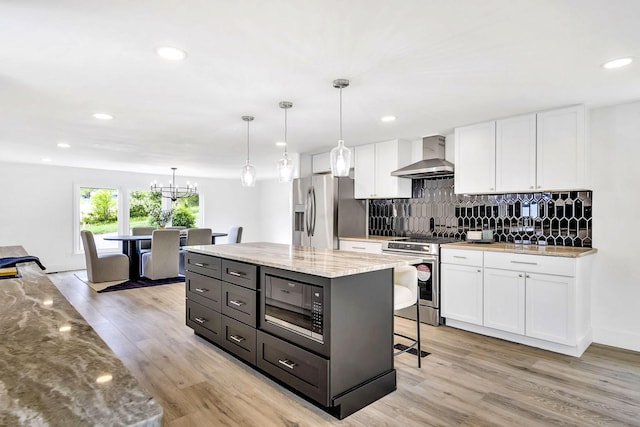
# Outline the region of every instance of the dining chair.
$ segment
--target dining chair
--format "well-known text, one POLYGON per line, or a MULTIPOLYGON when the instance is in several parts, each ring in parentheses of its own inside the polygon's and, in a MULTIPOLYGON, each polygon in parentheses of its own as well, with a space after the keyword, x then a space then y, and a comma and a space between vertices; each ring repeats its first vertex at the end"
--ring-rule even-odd
POLYGON ((418 359, 418 367, 421 368, 421 351, 420 328, 420 323, 418 283, 417 269, 413 265, 397 267, 394 270, 394 311, 416 305, 416 336, 412 337, 399 333, 394 332, 394 335, 401 337, 410 341, 410 345, 394 353, 394 356, 410 351, 411 349, 415 349, 418 359))
POLYGON ((241 241, 242 236, 243 228, 242 226, 232 226, 229 230, 227 238, 227 243, 240 243, 241 241))
POLYGON ((180 231, 176 229, 159 229, 152 232, 151 251, 143 253, 141 261, 142 265, 142 276, 146 277, 153 280, 168 278, 178 277, 179 273, 179 249, 180 231))
MULTIPOLYGON (((151 235, 152 233, 156 228, 154 227, 148 227, 144 226, 146 227, 133 227, 131 230, 131 234, 134 235, 151 235)), ((139 250, 149 250, 151 247, 151 242, 149 241, 139 241, 137 246, 139 250)))
MULTIPOLYGON (((186 230, 185 246, 197 245, 208 245, 212 244, 212 228, 190 228, 186 230)), ((185 251, 181 247, 180 251, 179 274, 185 274, 184 269, 185 255, 186 255, 185 251)))
POLYGON ((101 255, 97 253, 94 236, 92 232, 87 230, 80 231, 84 249, 87 274, 88 281, 95 283, 123 280, 129 280, 129 256, 122 254, 105 254, 101 255))

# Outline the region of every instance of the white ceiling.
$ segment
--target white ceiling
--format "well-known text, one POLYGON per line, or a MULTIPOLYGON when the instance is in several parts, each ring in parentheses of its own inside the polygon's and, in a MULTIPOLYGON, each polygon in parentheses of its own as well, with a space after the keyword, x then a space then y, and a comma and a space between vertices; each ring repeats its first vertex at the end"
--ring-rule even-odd
POLYGON ((107 0, 0 0, 0 160, 39 163, 46 157, 56 164, 170 175, 170 166, 178 167, 179 176, 237 177, 246 159, 246 124, 241 115, 256 116, 251 125, 251 158, 261 179, 275 176, 276 163, 283 151, 274 144, 284 138, 284 113, 277 104, 285 99, 295 104, 288 114, 289 152, 305 153, 326 151, 336 144, 339 133, 339 91, 331 86, 335 78, 349 78, 352 84, 343 91, 344 139, 349 146, 395 138, 417 139, 423 136, 450 133, 454 126, 579 103, 592 107, 640 100, 640 0, 623 0, 251 0, 107 0), (184 62, 170 62, 155 55, 155 48, 166 45, 182 48, 189 54, 184 62), (603 70, 602 62, 624 56, 637 57, 631 66, 616 70, 603 70), (95 112, 109 112, 115 119, 101 122, 90 115, 95 112), (382 123, 380 117, 391 114, 397 116, 396 122, 382 123), (56 148, 59 141, 69 142, 71 149, 56 148))

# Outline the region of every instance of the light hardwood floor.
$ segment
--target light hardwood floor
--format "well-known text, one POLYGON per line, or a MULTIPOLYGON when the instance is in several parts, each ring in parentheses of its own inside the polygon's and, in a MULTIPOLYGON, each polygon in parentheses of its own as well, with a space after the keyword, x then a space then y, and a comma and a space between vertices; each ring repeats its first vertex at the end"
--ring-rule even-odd
MULTIPOLYGON (((446 327, 422 326, 423 349, 432 353, 423 360, 422 370, 417 368, 415 356, 405 354, 395 358, 399 389, 341 421, 336 419, 197 336, 185 324, 184 284, 176 284, 98 294, 70 273, 59 273, 48 276, 113 350, 139 381, 163 407, 166 426, 404 426, 457 425, 472 426, 495 425, 503 426, 594 425, 640 425, 640 353, 593 344, 581 358, 574 358, 446 327)), ((397 318, 396 328, 412 335, 415 331, 413 322, 397 318)))

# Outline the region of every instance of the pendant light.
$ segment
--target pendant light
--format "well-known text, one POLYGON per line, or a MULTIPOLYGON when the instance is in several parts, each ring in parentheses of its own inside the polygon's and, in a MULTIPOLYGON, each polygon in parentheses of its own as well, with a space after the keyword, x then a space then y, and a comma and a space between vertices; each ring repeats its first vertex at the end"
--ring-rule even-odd
POLYGON ((241 180, 242 186, 249 187, 255 186, 256 176, 256 171, 254 166, 250 163, 249 152, 249 123, 254 120, 254 116, 242 116, 242 120, 247 122, 247 157, 246 164, 242 167, 241 176, 241 180))
POLYGON ((287 147, 287 110, 293 106, 292 102, 283 101, 278 104, 280 108, 284 109, 285 116, 284 123, 284 153, 283 157, 278 161, 278 178, 280 182, 291 182, 293 178, 294 168, 293 161, 288 158, 287 147))
POLYGON ((340 89, 340 138, 338 141, 338 145, 332 149, 330 153, 331 169, 332 175, 336 177, 342 177, 349 176, 351 161, 351 150, 345 146, 342 134, 342 89, 348 86, 350 82, 346 79, 337 79, 333 81, 334 88, 340 89))

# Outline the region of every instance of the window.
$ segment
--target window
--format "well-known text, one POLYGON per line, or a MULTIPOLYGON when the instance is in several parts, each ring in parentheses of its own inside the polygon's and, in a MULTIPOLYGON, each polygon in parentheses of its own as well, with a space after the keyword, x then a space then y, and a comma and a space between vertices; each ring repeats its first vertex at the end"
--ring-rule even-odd
MULTIPOLYGON (((93 233, 97 250, 106 249, 116 249, 120 246, 118 241, 107 241, 103 239, 106 236, 118 234, 118 190, 110 188, 100 188, 80 187, 79 192, 79 208, 80 230, 88 230, 93 233)), ((78 247, 82 249, 82 242, 78 232, 78 247)))
POLYGON ((150 211, 155 207, 161 208, 162 204, 161 195, 150 191, 133 191, 130 193, 129 204, 129 228, 152 226, 157 226, 153 224, 149 215, 150 211))
POLYGON ((194 194, 187 197, 179 199, 172 204, 173 213, 171 221, 172 226, 184 226, 188 228, 196 227, 199 223, 200 218, 199 215, 199 194, 194 194))

